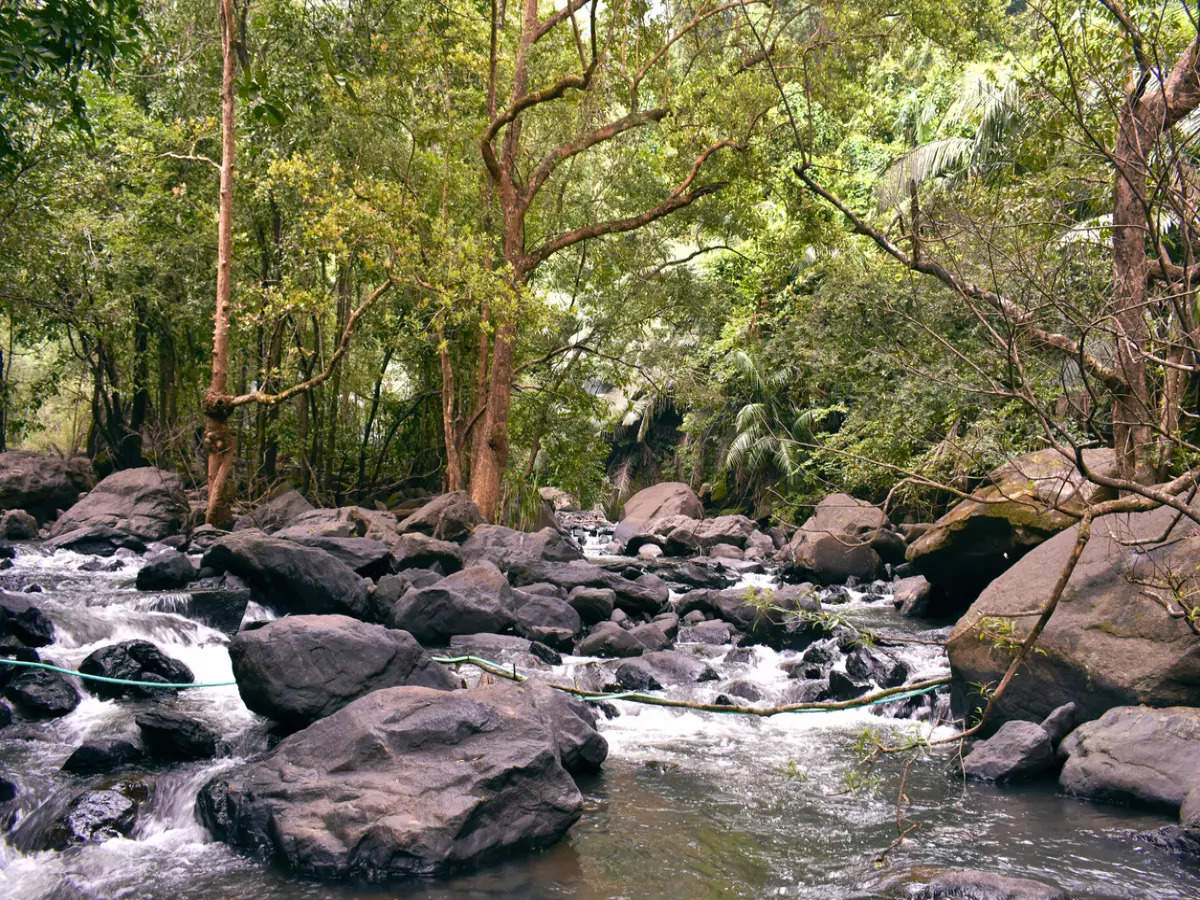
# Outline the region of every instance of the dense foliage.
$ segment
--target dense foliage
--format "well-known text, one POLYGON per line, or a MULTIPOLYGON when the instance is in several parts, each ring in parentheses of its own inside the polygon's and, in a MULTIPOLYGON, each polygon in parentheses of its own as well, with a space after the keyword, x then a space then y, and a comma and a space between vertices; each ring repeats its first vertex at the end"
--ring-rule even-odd
MULTIPOLYGON (((1112 285, 1113 141, 1130 72, 1140 52, 1170 63, 1197 33, 1188 8, 1164 4, 933 2, 743 2, 612 5, 574 0, 528 54, 528 87, 514 86, 530 24, 515 4, 259 0, 235 3, 238 118, 231 379, 237 392, 277 390, 321 372, 350 324, 349 349, 327 381, 280 404, 249 404, 235 413, 240 495, 259 497, 286 479, 322 502, 377 502, 469 478, 471 468, 453 460, 491 441, 480 429, 503 344, 513 344, 504 487, 509 516, 531 515, 533 488, 552 484, 590 504, 611 503, 656 477, 709 485, 712 505, 789 519, 831 488, 894 502, 904 514, 927 516, 953 497, 930 483, 964 488, 1008 455, 1039 446, 1048 433, 1111 442, 1112 402, 1070 355, 1022 338, 1027 323, 981 311, 943 281, 899 263, 798 177, 801 171, 906 251, 1036 312, 1038 325, 1098 354, 1112 285), (520 216, 524 254, 513 250, 503 182, 480 149, 489 134, 511 151, 514 178, 542 187, 520 216), (566 86, 495 125, 522 90, 548 92, 566 86), (384 280, 391 288, 360 323, 351 311, 384 280), (632 219, 682 195, 690 202, 637 225, 632 219), (628 224, 571 243, 558 238, 611 222, 628 224), (1113 9, 1140 28, 1141 49, 1113 9)), ((215 283, 221 22, 213 2, 74 3, 6 3, 0 16, 0 74, 5 77, 0 177, 0 442, 89 452, 102 470, 154 461, 205 480, 201 426, 215 283)), ((1157 220, 1170 255, 1190 258, 1190 220, 1164 202, 1157 220)), ((1192 117, 1171 130, 1173 153, 1150 164, 1191 168, 1192 117)), ((531 6, 548 23, 562 3, 531 6)))

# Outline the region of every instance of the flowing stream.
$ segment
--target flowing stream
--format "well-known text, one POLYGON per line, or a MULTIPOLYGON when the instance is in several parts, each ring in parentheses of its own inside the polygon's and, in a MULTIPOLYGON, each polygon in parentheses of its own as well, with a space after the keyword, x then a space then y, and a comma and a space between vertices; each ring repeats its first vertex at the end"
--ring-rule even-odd
MULTIPOLYGON (((887 757, 868 773, 859 765, 856 744, 867 728, 898 738, 928 725, 861 710, 768 718, 669 710, 616 701, 620 716, 600 721, 611 751, 602 773, 582 782, 586 812, 565 841, 550 850, 447 880, 387 886, 331 885, 300 881, 212 842, 193 816, 197 788, 219 771, 267 748, 267 722, 246 710, 233 687, 184 691, 166 702, 201 719, 226 737, 225 755, 216 760, 131 775, 80 777, 60 773, 62 762, 86 737, 136 737, 135 702, 103 702, 87 694, 74 713, 41 724, 18 721, 0 731, 0 774, 17 785, 18 796, 7 808, 11 842, 0 844, 0 895, 14 900, 90 898, 431 898, 694 898, 757 897, 838 898, 863 895, 855 889, 878 870, 874 861, 897 837, 897 803, 904 760, 887 757), (57 851, 23 852, 20 838, 84 789, 136 778, 151 792, 131 837, 57 851)), ((1161 851, 1141 848, 1120 833, 1168 824, 1166 817, 1080 802, 1057 794, 1052 784, 1002 790, 963 783, 950 757, 919 762, 907 774, 901 827, 921 826, 886 855, 888 868, 916 865, 974 867, 1050 881, 1080 897, 1200 897, 1200 875, 1161 851)), ((122 554, 107 560, 22 546, 13 568, 0 573, 0 588, 13 593, 41 587, 29 596, 57 625, 57 643, 40 651, 43 658, 73 669, 94 649, 117 641, 146 638, 191 668, 199 683, 231 680, 225 635, 173 613, 178 597, 137 592, 133 586, 140 558, 122 554)), ((752 683, 771 704, 789 687, 779 662, 795 653, 699 646, 722 679, 670 694, 710 699, 733 680, 752 683)), ((831 608, 866 626, 898 633, 915 629, 883 603, 852 592, 850 603, 831 608)), ((914 644, 903 652, 915 678, 946 671, 939 649, 914 644)), ((596 662, 572 657, 544 676, 559 681, 588 677, 596 662)), ((266 618, 266 611, 252 608, 247 617, 266 618)))

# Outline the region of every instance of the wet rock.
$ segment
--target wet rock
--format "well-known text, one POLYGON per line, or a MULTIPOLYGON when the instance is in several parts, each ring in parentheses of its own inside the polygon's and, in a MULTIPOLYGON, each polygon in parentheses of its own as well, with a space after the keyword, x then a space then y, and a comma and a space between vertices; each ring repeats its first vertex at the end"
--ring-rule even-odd
POLYGON ((386 544, 380 541, 364 537, 338 537, 300 536, 293 539, 298 544, 319 549, 329 554, 360 576, 366 578, 377 579, 392 572, 394 562, 392 552, 386 544))
POLYGON ((449 576, 426 588, 407 591, 393 604, 388 624, 408 631, 422 644, 427 646, 443 644, 454 634, 497 633, 506 631, 515 625, 513 592, 507 581, 497 568, 489 564, 476 564, 449 576))
POLYGON ((640 655, 646 648, 629 632, 612 622, 599 622, 590 633, 580 641, 577 649, 578 655, 605 657, 630 657, 640 655))
POLYGON ((47 850, 63 850, 70 846, 85 843, 96 843, 130 834, 136 822, 139 806, 149 795, 142 785, 131 785, 118 789, 92 790, 80 794, 74 798, 60 819, 47 829, 32 849, 47 850))
MULTIPOLYGON (((103 647, 92 652, 79 666, 79 671, 85 674, 124 680, 169 683, 191 683, 195 680, 192 672, 185 664, 168 656, 152 643, 144 640, 133 640, 103 647)), ((84 685, 88 691, 103 699, 135 698, 152 699, 171 694, 171 690, 127 685, 116 685, 84 679, 84 685)))
POLYGON ((842 493, 828 495, 815 507, 813 515, 805 522, 779 554, 788 576, 810 578, 822 584, 842 583, 851 577, 872 580, 882 571, 883 560, 875 547, 892 529, 883 512, 875 506, 842 493))
MULTIPOLYGON (((1112 498, 1112 490, 1088 482, 1069 460, 1052 447, 1012 460, 988 474, 989 484, 974 493, 974 498, 961 501, 909 547, 907 559, 935 585, 941 587, 949 604, 939 614, 962 612, 986 586, 1020 559, 1026 552, 1077 522, 1077 515, 1085 505, 1112 498)), ((1118 474, 1115 453, 1109 449, 1083 450, 1088 468, 1114 478, 1118 474)))
POLYGON ((575 609, 584 623, 589 625, 606 620, 611 616, 614 609, 616 596, 615 591, 604 588, 595 588, 580 586, 572 589, 567 597, 567 603, 575 609))
POLYGON ((680 620, 678 615, 672 612, 665 612, 658 615, 653 618, 652 622, 656 625, 670 638, 674 638, 678 630, 680 620))
POLYGON ((1180 824, 1186 828, 1200 828, 1200 784, 1190 788, 1181 805, 1179 815, 1180 824))
POLYGON ((202 565, 234 574, 248 582, 265 605, 281 613, 314 614, 334 613, 363 618, 367 610, 367 586, 364 580, 343 563, 324 551, 250 531, 242 531, 220 538, 203 556, 202 565))
POLYGON ((828 680, 828 689, 827 696, 821 699, 827 699, 839 701, 854 699, 868 693, 870 686, 865 683, 857 682, 846 674, 835 670, 830 673, 828 680))
POLYGON ((138 572, 136 580, 137 589, 146 591, 165 590, 183 587, 196 578, 197 572, 195 565, 186 555, 174 550, 164 550, 150 556, 146 563, 138 572))
MULTIPOLYGON (((18 660, 24 662, 41 662, 39 654, 33 649, 22 645, 5 642, 0 644, 0 659, 18 660)), ((0 664, 0 689, 4 688, 12 679, 30 669, 26 667, 16 666, 5 664, 0 664)))
POLYGON ((483 521, 478 509, 465 492, 459 491, 437 496, 399 523, 399 531, 404 532, 419 532, 441 540, 460 541, 469 536, 476 526, 483 521))
POLYGON ((1200 828, 1190 828, 1178 825, 1169 825, 1161 828, 1128 835, 1134 841, 1150 845, 1173 854, 1189 865, 1194 866, 1200 862, 1200 828))
POLYGON ((56 455, 17 450, 0 453, 0 510, 20 509, 27 512, 43 523, 53 519, 58 510, 68 508, 77 501, 81 493, 90 489, 96 483, 90 460, 85 457, 62 458, 56 455))
POLYGON ((635 661, 623 663, 615 670, 614 677, 619 688, 626 691, 653 691, 662 690, 663 686, 658 680, 648 666, 640 665, 635 661))
POLYGON ((204 724, 187 715, 170 710, 160 709, 141 713, 135 716, 135 722, 140 731, 144 747, 150 756, 161 761, 178 762, 208 759, 216 755, 220 739, 218 734, 204 724))
POLYGON ((915 867, 877 877, 864 886, 868 896, 912 900, 1069 900, 1069 895, 1058 888, 1040 881, 969 869, 951 869, 936 867, 915 867))
POLYGON ((246 609, 252 597, 252 590, 247 583, 233 574, 200 578, 190 583, 187 588, 187 600, 183 607, 174 611, 230 635, 237 631, 244 617, 246 609))
POLYGON ((514 593, 516 629, 519 633, 533 641, 538 641, 560 650, 569 651, 583 627, 579 613, 564 600, 553 596, 528 594, 516 589, 514 593))
POLYGON ((719 571, 716 566, 690 560, 685 561, 665 559, 658 562, 653 571, 668 584, 683 592, 695 589, 723 589, 736 581, 723 571, 719 571))
POLYGON ((40 647, 53 643, 55 638, 55 629, 51 620, 27 599, 0 591, 0 644, 7 643, 11 637, 28 647, 40 647))
POLYGON ((469 564, 481 561, 489 561, 505 571, 515 568, 522 568, 538 562, 567 562, 584 559, 582 551, 572 539, 553 528, 548 527, 532 533, 515 530, 500 525, 480 524, 462 544, 461 550, 464 561, 469 564))
MULTIPOLYGON (((1200 584, 1195 562, 1200 556, 1200 535, 1168 506, 1152 512, 1101 516, 1094 521, 1091 539, 1078 560, 1062 599, 1038 640, 1038 653, 1032 654, 994 707, 997 724, 1006 719, 1040 720, 1065 702, 1076 702, 1080 720, 1095 719, 1112 707, 1140 704, 1163 707, 1195 705, 1200 687, 1200 645, 1187 621, 1168 612, 1174 590, 1187 594, 1200 584), (1135 601, 1131 583, 1146 595, 1135 601), (1176 573, 1184 580, 1168 582, 1168 573, 1176 573)), ((1048 597, 1076 541, 1076 528, 1070 528, 1036 547, 990 585, 955 626, 947 641, 956 715, 970 715, 981 704, 970 683, 999 682, 1010 660, 988 636, 1002 629, 1013 642, 1023 641, 1036 618, 1017 614, 1028 610, 1031 597, 1048 597)))
POLYGON ((19 541, 32 540, 38 538, 38 523, 35 517, 23 509, 12 509, 0 515, 0 538, 19 541))
POLYGON ((447 668, 434 662, 409 633, 336 615, 283 617, 255 630, 234 635, 228 648, 240 694, 247 707, 290 728, 301 728, 336 711, 357 698, 376 689, 412 684, 443 690, 455 689, 459 683, 447 668))
POLYGON ((1048 733, 1036 722, 1008 721, 989 739, 977 742, 963 760, 963 767, 967 777, 983 781, 1006 782, 1030 779, 1049 774, 1055 767, 1053 744, 1048 733))
POLYGON ((618 670, 625 667, 645 673, 664 685, 685 685, 717 680, 720 676, 707 662, 689 654, 673 650, 646 652, 640 657, 621 664, 618 670))
POLYGON ((295 489, 289 489, 237 519, 234 525, 234 530, 258 529, 266 533, 270 533, 281 530, 301 515, 314 509, 313 505, 295 489))
POLYGON ((413 569, 438 569, 443 577, 463 569, 463 561, 459 545, 448 541, 438 540, 424 534, 414 533, 401 536, 392 546, 395 567, 397 571, 413 569))
POLYGON ((191 552, 204 554, 214 543, 231 533, 215 526, 204 524, 198 526, 192 530, 188 547, 191 552))
POLYGON ((818 702, 829 698, 829 681, 823 677, 818 679, 800 679, 786 688, 780 702, 785 705, 818 702))
POLYGON ((0 803, 7 803, 16 798, 18 792, 16 787, 13 783, 0 776, 0 803))
POLYGON ((62 766, 62 771, 77 775, 89 775, 110 773, 124 767, 139 763, 143 760, 143 754, 140 748, 128 741, 120 739, 101 739, 87 741, 74 750, 62 766))
POLYGON ((58 673, 41 669, 28 669, 11 678, 5 688, 5 696, 21 714, 30 719, 45 719, 61 717, 73 711, 80 702, 79 693, 66 677, 58 673))
POLYGON ((1059 748, 1068 758, 1059 779, 1060 786, 1069 793, 1096 800, 1131 804, 1174 812, 1179 810, 1200 768, 1200 709, 1189 707, 1152 708, 1146 707, 1115 707, 1098 719, 1079 726, 1063 740, 1059 748))
POLYGON ((296 874, 315 878, 380 882, 416 875, 433 875, 556 842, 581 815, 582 797, 563 765, 564 747, 578 749, 578 736, 554 718, 562 708, 543 685, 497 685, 466 691, 440 692, 414 686, 377 690, 283 741, 267 757, 221 774, 203 787, 196 806, 202 821, 216 838, 277 862, 296 874))
POLYGON ((906 663, 896 660, 877 650, 867 647, 861 647, 854 650, 846 657, 846 672, 855 678, 871 680, 883 688, 899 686, 905 683, 909 676, 909 668, 906 663))
POLYGON ((57 538, 79 528, 111 528, 144 541, 154 541, 182 532, 188 524, 190 510, 179 477, 173 473, 152 467, 119 470, 105 478, 82 499, 65 512, 50 528, 50 538, 57 538))
POLYGON ((728 682, 723 689, 729 695, 754 703, 761 701, 764 696, 761 689, 757 685, 750 681, 743 679, 728 682))
POLYGON ((64 549, 87 555, 110 557, 120 550, 130 550, 139 554, 145 552, 146 546, 142 539, 107 525, 92 525, 77 528, 58 534, 45 542, 44 546, 52 550, 64 549))

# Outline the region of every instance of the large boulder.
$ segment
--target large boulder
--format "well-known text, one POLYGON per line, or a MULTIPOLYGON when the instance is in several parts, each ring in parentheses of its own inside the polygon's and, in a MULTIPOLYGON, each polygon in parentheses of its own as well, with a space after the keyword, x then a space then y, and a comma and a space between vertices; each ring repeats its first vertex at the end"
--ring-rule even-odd
POLYGON ((645 541, 651 540, 673 555, 711 553, 723 544, 741 551, 757 530, 754 521, 743 515, 726 515, 708 519, 698 519, 683 515, 675 515, 658 519, 646 524, 643 531, 633 535, 625 542, 625 552, 636 553, 645 541))
POLYGON ((281 613, 338 613, 363 618, 367 610, 367 586, 363 579, 343 563, 325 551, 252 531, 242 531, 225 536, 212 545, 202 558, 202 565, 218 570, 230 572, 248 582, 260 597, 263 604, 281 613))
POLYGON ((253 593, 247 583, 233 574, 224 574, 219 576, 207 577, 195 580, 188 584, 183 603, 175 606, 172 611, 201 622, 217 630, 227 633, 237 632, 253 593))
POLYGON ((399 523, 399 531, 404 532, 415 531, 441 540, 460 541, 469 536, 477 525, 481 524, 483 520, 476 505, 465 492, 457 491, 437 496, 399 523))
POLYGON ((52 455, 19 450, 0 453, 0 510, 24 510, 44 523, 55 517, 59 510, 72 506, 83 492, 90 490, 95 483, 95 477, 89 460, 83 456, 65 459, 52 455))
POLYGON ((1179 810, 1190 789, 1197 784, 1197 774, 1200 770, 1200 709, 1189 707, 1152 708, 1142 707, 1118 707, 1110 710, 1098 719, 1081 725, 1063 740, 1059 750, 1068 757, 1060 777, 1060 785, 1069 793, 1093 799, 1124 803, 1133 803, 1174 813, 1179 810))
POLYGON ((78 692, 65 676, 48 669, 25 669, 8 680, 5 689, 5 696, 25 717, 32 719, 47 719, 61 717, 71 712, 78 706, 80 699, 78 692))
POLYGON ((298 544, 323 550, 341 562, 361 577, 376 579, 393 572, 394 558, 387 544, 382 541, 365 537, 344 537, 298 536, 291 539, 298 544))
POLYGON ((418 532, 400 536, 392 545, 392 552, 395 566, 397 570, 438 568, 444 576, 459 571, 463 566, 463 556, 459 545, 452 542, 439 540, 418 532))
MULTIPOLYGON (((1200 558, 1200 538, 1196 526, 1167 506, 1153 512, 1106 515, 1093 521, 1091 538, 1080 557, 1061 600, 1019 673, 996 703, 996 725, 1007 719, 1039 720, 1058 706, 1074 700, 1080 721, 1095 719, 1111 707, 1138 704, 1161 706, 1194 704, 1200 694, 1200 639, 1190 627, 1186 613, 1200 585, 1195 559, 1200 558)), ((1048 598, 1077 539, 1077 526, 1057 535, 1033 550, 987 587, 947 638, 955 711, 966 714, 983 703, 973 685, 998 682, 1009 665, 1014 647, 1025 638, 1037 617, 1030 614, 1048 598)))
MULTIPOLYGON (((987 485, 973 494, 974 498, 961 501, 907 548, 907 559, 944 595, 949 606, 943 612, 962 611, 987 585, 1030 550, 1075 523, 1084 505, 1112 498, 1111 490, 1088 482, 1072 463, 1051 447, 1007 462, 989 474, 987 485)), ((1084 450, 1084 462, 1089 469, 1111 477, 1118 475, 1114 452, 1109 449, 1084 450)))
POLYGON ((786 574, 827 584, 840 583, 851 577, 869 581, 880 576, 883 560, 876 547, 896 537, 886 516, 878 507, 843 493, 827 495, 817 505, 812 516, 805 522, 779 554, 786 574))
POLYGON ((484 632, 499 633, 506 631, 515 624, 513 592, 503 574, 493 564, 481 563, 466 568, 424 588, 404 591, 388 610, 380 611, 384 623, 394 628, 404 629, 424 645, 444 645, 451 636, 484 632))
POLYGON ((558 718, 579 718, 574 709, 544 695, 545 686, 496 684, 467 691, 444 692, 420 687, 396 687, 373 692, 284 740, 264 758, 222 773, 202 788, 196 805, 202 822, 220 840, 275 861, 295 873, 309 877, 380 882, 417 875, 431 875, 546 846, 561 838, 582 813, 582 797, 562 762, 568 754, 596 758, 599 748, 584 750, 579 741, 587 725, 558 718))
POLYGON ((468 564, 486 560, 494 564, 504 571, 536 562, 566 562, 583 559, 583 552, 571 538, 552 528, 547 527, 535 532, 524 532, 493 524, 477 525, 472 534, 461 545, 462 558, 468 564))
POLYGON ((56 537, 80 528, 99 526, 108 527, 146 541, 159 540, 184 531, 189 520, 190 508, 179 477, 173 473, 153 467, 142 467, 115 472, 104 479, 68 510, 51 526, 50 537, 56 537))
POLYGON ((686 484, 678 482, 663 482, 641 490, 629 498, 622 507, 622 518, 614 532, 614 540, 624 545, 636 534, 649 531, 653 522, 671 516, 685 516, 695 519, 702 519, 704 514, 703 505, 693 490, 686 484))
POLYGON ((337 615, 304 615, 283 617, 255 630, 240 632, 230 640, 229 652, 240 695, 248 708, 290 727, 303 727, 334 712, 361 696, 381 688, 413 684, 447 691, 458 686, 458 681, 444 666, 434 663, 409 633, 337 615))
POLYGON ((253 528, 269 533, 277 531, 285 527, 302 514, 311 511, 314 507, 304 496, 294 489, 289 489, 237 519, 233 530, 241 530, 253 528))
POLYGON ((143 745, 150 756, 163 762, 182 762, 208 759, 215 756, 220 746, 220 736, 206 724, 184 713, 166 709, 156 709, 142 712, 135 716, 135 722, 140 732, 143 745))
POLYGON ((165 590, 183 587, 196 578, 198 570, 186 554, 172 549, 166 549, 154 554, 138 572, 136 579, 137 588, 144 591, 165 590))

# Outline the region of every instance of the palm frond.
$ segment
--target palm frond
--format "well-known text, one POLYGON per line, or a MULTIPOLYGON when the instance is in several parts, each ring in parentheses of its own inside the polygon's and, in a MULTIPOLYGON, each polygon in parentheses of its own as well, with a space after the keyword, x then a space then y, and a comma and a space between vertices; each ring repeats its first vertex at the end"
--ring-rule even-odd
POLYGON ((895 208, 908 197, 911 189, 939 177, 961 171, 967 167, 974 152, 975 142, 972 138, 952 137, 932 141, 912 149, 893 162, 884 173, 877 187, 878 204, 881 211, 895 208))

